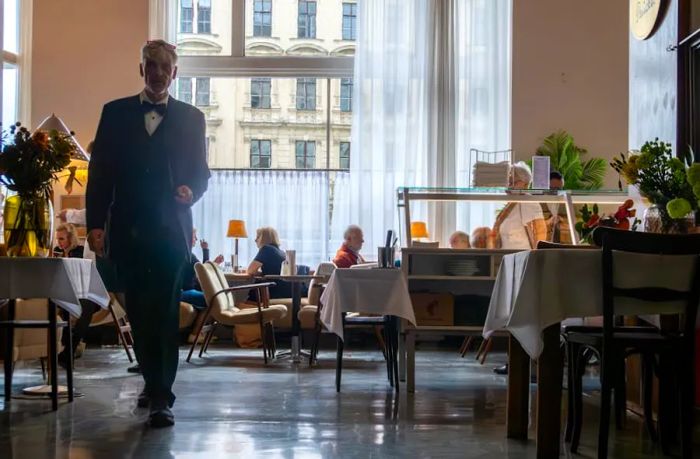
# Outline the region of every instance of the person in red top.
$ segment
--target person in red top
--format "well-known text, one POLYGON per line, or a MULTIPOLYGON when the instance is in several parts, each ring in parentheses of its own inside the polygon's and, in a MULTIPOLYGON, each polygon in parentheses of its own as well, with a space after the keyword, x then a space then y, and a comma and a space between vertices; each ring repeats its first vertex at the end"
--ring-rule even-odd
POLYGON ((364 241, 362 229, 356 225, 351 225, 344 231, 344 242, 337 252, 333 262, 339 268, 348 268, 359 263, 364 263, 365 261, 359 252, 361 249, 364 241))

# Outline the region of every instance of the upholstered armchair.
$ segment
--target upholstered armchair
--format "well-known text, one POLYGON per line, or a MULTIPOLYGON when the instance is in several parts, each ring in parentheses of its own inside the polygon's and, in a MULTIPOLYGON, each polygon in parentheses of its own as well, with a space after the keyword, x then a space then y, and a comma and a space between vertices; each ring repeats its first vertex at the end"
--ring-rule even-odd
POLYGON ((211 262, 195 264, 195 272, 204 293, 207 305, 204 318, 197 328, 195 339, 191 347, 186 361, 189 362, 201 333, 206 333, 200 349, 199 357, 205 352, 211 340, 215 328, 219 325, 232 326, 250 324, 259 324, 263 345, 263 356, 266 363, 275 356, 275 346, 273 322, 287 316, 287 307, 283 305, 270 305, 268 289, 272 282, 229 287, 224 274, 218 266, 211 262), (237 291, 255 289, 258 293, 257 308, 240 309, 236 307, 233 293, 237 291))

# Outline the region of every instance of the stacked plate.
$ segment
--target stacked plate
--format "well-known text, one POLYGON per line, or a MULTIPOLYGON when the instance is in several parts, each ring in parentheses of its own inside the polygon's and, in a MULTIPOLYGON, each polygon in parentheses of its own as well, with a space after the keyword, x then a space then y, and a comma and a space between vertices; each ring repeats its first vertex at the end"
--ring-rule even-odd
POLYGON ((472 276, 478 272, 479 270, 476 259, 457 259, 455 260, 451 260, 446 263, 446 271, 448 275, 457 276, 472 276))

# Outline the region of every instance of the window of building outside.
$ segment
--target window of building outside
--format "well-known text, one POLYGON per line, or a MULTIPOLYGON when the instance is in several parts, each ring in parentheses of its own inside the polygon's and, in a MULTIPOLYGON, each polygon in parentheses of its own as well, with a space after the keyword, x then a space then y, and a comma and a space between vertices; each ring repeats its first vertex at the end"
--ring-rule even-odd
POLYGON ((297 78, 296 101, 296 110, 316 110, 316 78, 297 78))
POLYGON ((271 109, 271 78, 251 78, 251 108, 264 109, 271 109))
POLYGON ((182 77, 177 79, 177 99, 183 102, 192 104, 192 87, 193 79, 186 77, 182 77))
POLYGON ((356 40, 356 10, 357 6, 356 3, 343 3, 342 34, 342 40, 356 40))
POLYGON ((350 169, 350 142, 340 142, 339 147, 339 169, 350 169))
POLYGON ((253 35, 256 37, 270 37, 272 30, 272 0, 254 0, 253 27, 253 35))
POLYGON ((198 0, 197 29, 197 34, 211 34, 211 0, 198 0))
POLYGON ((316 38, 316 1, 299 0, 298 11, 298 38, 316 38))
POLYGON ((196 94, 195 105, 202 107, 210 106, 210 78, 196 78, 196 84, 195 86, 196 90, 196 94))
POLYGON ((193 18, 194 14, 193 3, 194 0, 181 0, 180 15, 180 33, 193 33, 193 18))
POLYGON ((255 169, 260 168, 271 168, 271 140, 267 140, 253 139, 250 144, 250 167, 255 169))
POLYGON ((314 169, 315 165, 316 155, 315 156, 316 145, 315 141, 296 141, 296 169, 314 169))
POLYGON ((340 110, 344 112, 351 112, 352 110, 353 79, 349 78, 342 78, 341 81, 340 104, 340 110))

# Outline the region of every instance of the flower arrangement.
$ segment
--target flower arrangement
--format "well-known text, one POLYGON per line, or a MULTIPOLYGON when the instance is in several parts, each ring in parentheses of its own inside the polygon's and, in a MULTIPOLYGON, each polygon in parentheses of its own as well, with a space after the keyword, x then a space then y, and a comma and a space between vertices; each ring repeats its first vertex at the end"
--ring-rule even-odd
POLYGON ((690 150, 682 159, 673 156, 670 144, 657 140, 647 142, 643 145, 639 154, 626 157, 622 154, 611 162, 612 166, 628 184, 637 186, 642 196, 658 207, 663 231, 667 232, 673 227, 676 220, 683 219, 690 213, 698 209, 698 200, 700 196, 700 186, 696 191, 691 180, 691 176, 695 183, 700 182, 700 165, 693 164, 693 156, 690 150))
POLYGON ((71 158, 71 154, 75 148, 72 142, 72 135, 52 131, 47 133, 40 131, 32 133, 18 122, 10 127, 8 131, 3 131, 2 138, 3 149, 0 155, 0 182, 21 196, 40 196, 46 198, 50 196, 53 181, 58 178, 57 174, 69 165, 71 158))
POLYGON ((635 231, 641 222, 636 216, 636 209, 633 209, 634 204, 632 200, 628 199, 622 204, 612 216, 600 215, 598 205, 594 204, 590 210, 587 204, 584 204, 581 209, 581 219, 576 223, 575 227, 582 242, 590 243, 593 230, 599 226, 613 227, 619 229, 635 231))

